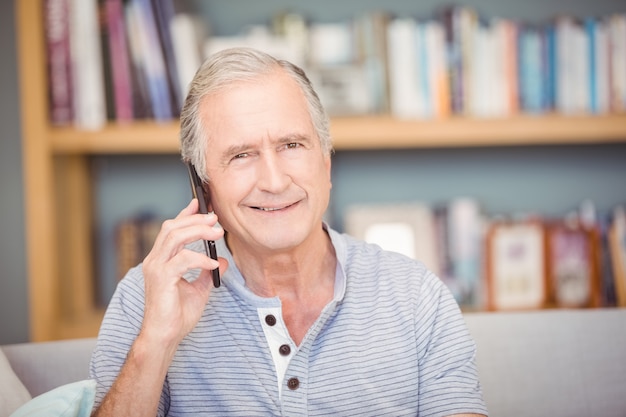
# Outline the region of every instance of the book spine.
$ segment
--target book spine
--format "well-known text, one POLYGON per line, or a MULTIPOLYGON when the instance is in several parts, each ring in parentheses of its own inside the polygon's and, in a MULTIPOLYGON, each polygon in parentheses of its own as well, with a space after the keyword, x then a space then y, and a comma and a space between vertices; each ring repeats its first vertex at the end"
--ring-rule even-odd
POLYGON ((609 24, 611 52, 610 52, 611 58, 611 110, 615 112, 621 112, 626 110, 626 14, 615 14, 610 17, 609 24))
POLYGON ((597 34, 596 21, 592 18, 587 18, 584 22, 586 36, 586 40, 588 45, 588 81, 589 103, 589 112, 598 114, 599 110, 597 83, 597 62, 596 60, 597 56, 596 52, 597 42, 596 44, 597 34))
POLYGON ((544 28, 544 56, 543 60, 544 66, 543 70, 545 83, 544 86, 544 108, 547 110, 555 110, 556 80, 556 42, 554 25, 550 24, 544 28))
POLYGON ((417 71, 414 76, 417 80, 419 101, 419 117, 422 119, 427 119, 432 117, 432 113, 431 87, 428 76, 429 60, 427 49, 427 38, 428 22, 418 22, 416 33, 417 39, 416 45, 417 51, 417 71))
POLYGON ((104 85, 106 112, 106 116, 108 120, 115 120, 115 103, 113 87, 113 78, 110 55, 109 29, 107 23, 106 0, 98 0, 98 18, 99 28, 103 79, 104 85))
POLYGON ((186 13, 177 13, 172 19, 170 23, 170 29, 172 37, 173 47, 179 79, 178 78, 179 89, 183 98, 187 94, 190 83, 196 71, 201 64, 202 57, 200 44, 204 41, 206 29, 200 20, 186 13))
POLYGON ((129 54, 126 36, 126 31, 123 10, 122 0, 106 0, 105 6, 106 20, 108 31, 109 55, 109 59, 111 67, 115 118, 118 122, 128 122, 134 120, 133 106, 132 85, 129 58, 129 54))
POLYGON ((458 9, 457 7, 451 7, 444 10, 441 20, 445 31, 447 58, 447 67, 449 80, 451 105, 452 113, 460 115, 463 111, 463 96, 464 92, 463 79, 463 66, 458 9))
POLYGON ((370 96, 370 102, 372 106, 369 112, 379 114, 389 112, 389 103, 387 42, 386 38, 388 22, 388 15, 383 12, 371 12, 362 15, 355 19, 355 26, 357 34, 356 38, 358 55, 358 61, 364 69, 368 91, 370 96))
POLYGON ((491 24, 493 35, 493 55, 491 59, 493 60, 494 72, 491 82, 493 86, 492 91, 493 112, 494 116, 510 116, 509 101, 509 82, 507 57, 509 53, 507 40, 508 36, 507 32, 510 22, 504 19, 499 18, 493 20, 491 24))
POLYGON ((169 90, 165 66, 153 12, 150 0, 131 0, 131 4, 134 9, 136 22, 137 20, 141 58, 143 62, 151 105, 154 119, 158 121, 164 121, 171 120, 173 116, 169 90))
POLYGON ((449 117, 451 112, 449 80, 446 69, 445 36, 444 30, 440 22, 434 20, 428 23, 428 44, 429 70, 430 83, 432 87, 432 96, 434 117, 439 118, 444 118, 449 117))
POLYGON ((520 90, 522 110, 526 112, 534 113, 538 113, 542 111, 542 94, 543 88, 541 66, 541 40, 537 31, 533 28, 526 28, 520 35, 520 90))
POLYGON ((128 1, 124 3, 124 15, 126 26, 130 65, 133 102, 133 112, 135 119, 144 119, 152 117, 152 109, 148 90, 145 66, 143 58, 139 24, 133 3, 128 1))
POLYGON ((69 0, 45 0, 45 27, 47 62, 47 70, 50 118, 53 125, 68 125, 72 123, 73 113, 72 70, 71 66, 69 0))
POLYGON ((152 3, 161 46, 165 64, 168 83, 172 105, 172 111, 174 115, 178 116, 183 105, 183 96, 180 87, 178 70, 174 50, 170 25, 175 15, 174 5, 172 0, 152 0, 152 3))
POLYGON ((589 112, 589 85, 590 81, 589 70, 589 66, 588 62, 590 58, 589 49, 589 45, 586 32, 582 22, 577 21, 574 27, 574 67, 575 71, 574 75, 576 88, 574 94, 574 112, 580 114, 589 112))
POLYGON ((569 18, 565 17, 559 17, 555 23, 556 37, 556 58, 557 62, 556 85, 556 110, 562 113, 571 113, 573 108, 571 95, 573 89, 578 88, 574 84, 572 73, 573 60, 572 57, 572 28, 573 24, 569 18))
POLYGON ((609 90, 610 76, 609 43, 606 20, 602 19, 597 22, 595 33, 595 70, 596 78, 597 112, 600 114, 606 114, 610 109, 610 88, 609 90))
POLYGON ((387 38, 389 43, 388 48, 390 99, 390 111, 393 116, 402 119, 412 119, 418 117, 418 101, 416 81, 417 67, 417 49, 415 45, 416 21, 410 18, 392 20, 389 25, 387 38))
POLYGON ((102 128, 107 121, 105 96, 100 33, 100 26, 98 22, 98 10, 96 0, 72 0, 70 13, 71 17, 71 46, 74 101, 75 105, 74 119, 76 126, 83 129, 94 130, 102 128))

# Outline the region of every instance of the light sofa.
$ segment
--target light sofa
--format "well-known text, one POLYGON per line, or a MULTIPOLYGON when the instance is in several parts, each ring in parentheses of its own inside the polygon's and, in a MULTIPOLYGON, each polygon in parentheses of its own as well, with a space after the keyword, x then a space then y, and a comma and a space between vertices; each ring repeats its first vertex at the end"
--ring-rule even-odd
MULTIPOLYGON (((484 396, 492 417, 626 417, 626 309, 600 309, 596 310, 552 310, 506 313, 466 313, 465 318, 478 346, 477 360, 484 396)), ((89 358, 95 343, 94 338, 66 341, 22 344, 2 346, 1 350, 14 372, 12 376, 9 369, 0 372, 0 405, 0 417, 10 414, 2 405, 17 407, 14 403, 25 400, 24 395, 36 396, 61 385, 87 378, 89 358), (7 389, 13 389, 21 382, 29 392, 11 395, 7 405, 7 389), (17 376, 12 385, 10 378, 17 376)))

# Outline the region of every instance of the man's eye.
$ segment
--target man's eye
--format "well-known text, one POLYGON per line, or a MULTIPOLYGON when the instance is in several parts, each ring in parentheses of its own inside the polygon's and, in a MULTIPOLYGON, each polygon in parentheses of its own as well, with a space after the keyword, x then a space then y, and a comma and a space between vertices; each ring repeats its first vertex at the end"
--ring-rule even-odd
POLYGON ((287 149, 295 149, 301 146, 299 145, 301 144, 293 142, 295 143, 288 143, 286 146, 287 149))
POLYGON ((236 155, 233 158, 233 160, 242 159, 244 159, 250 155, 247 153, 241 153, 236 155))

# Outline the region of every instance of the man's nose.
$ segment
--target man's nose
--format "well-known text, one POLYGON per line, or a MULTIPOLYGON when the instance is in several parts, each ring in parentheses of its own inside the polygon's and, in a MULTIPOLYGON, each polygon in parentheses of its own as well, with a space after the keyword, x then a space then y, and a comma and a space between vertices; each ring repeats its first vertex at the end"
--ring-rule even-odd
POLYGON ((291 181, 291 179, 286 170, 284 165, 276 154, 270 153, 265 153, 261 159, 258 173, 259 177, 257 181, 259 188, 263 191, 274 193, 279 193, 286 189, 291 181))

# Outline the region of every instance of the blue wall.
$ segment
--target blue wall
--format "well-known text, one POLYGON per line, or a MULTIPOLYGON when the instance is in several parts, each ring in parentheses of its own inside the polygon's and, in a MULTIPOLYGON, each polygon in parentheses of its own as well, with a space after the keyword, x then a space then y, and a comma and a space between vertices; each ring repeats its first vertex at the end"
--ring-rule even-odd
MULTIPOLYGON (((443 203, 459 196, 476 198, 488 215, 536 213, 545 216, 560 216, 576 208, 584 199, 591 199, 595 203, 600 215, 605 215, 615 204, 626 202, 626 144, 592 146, 551 146, 449 149, 420 149, 405 151, 339 151, 333 158, 333 185, 331 203, 327 217, 333 226, 341 230, 345 208, 356 203, 421 201, 433 204, 443 203)), ((116 283, 114 257, 114 227, 121 218, 144 211, 150 211, 163 218, 175 216, 189 201, 188 178, 184 167, 177 156, 141 157, 99 157, 94 160, 94 170, 97 184, 96 191, 98 254, 102 302, 109 298, 116 283)))

